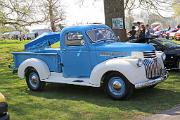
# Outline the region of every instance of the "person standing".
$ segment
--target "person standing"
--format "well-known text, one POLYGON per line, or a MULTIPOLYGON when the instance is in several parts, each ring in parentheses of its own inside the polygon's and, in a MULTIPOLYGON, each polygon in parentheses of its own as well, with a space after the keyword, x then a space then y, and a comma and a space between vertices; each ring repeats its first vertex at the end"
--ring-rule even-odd
POLYGON ((129 39, 131 40, 132 39, 136 39, 136 33, 135 26, 132 26, 132 30, 130 31, 129 32, 130 36, 129 39))
POLYGON ((140 43, 145 43, 146 42, 145 35, 145 26, 143 25, 141 25, 140 29, 139 38, 138 36, 139 40, 140 43))
POLYGON ((150 41, 148 40, 152 38, 152 30, 148 24, 147 24, 145 28, 145 36, 146 42, 150 41))

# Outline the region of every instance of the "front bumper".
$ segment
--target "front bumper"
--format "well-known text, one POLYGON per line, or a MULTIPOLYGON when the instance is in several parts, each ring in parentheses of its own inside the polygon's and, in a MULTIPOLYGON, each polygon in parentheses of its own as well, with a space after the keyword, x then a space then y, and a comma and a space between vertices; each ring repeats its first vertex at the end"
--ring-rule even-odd
POLYGON ((161 77, 158 78, 153 80, 149 80, 145 82, 141 83, 139 83, 135 84, 135 88, 138 89, 143 88, 157 84, 167 79, 168 77, 168 73, 166 69, 162 70, 162 72, 161 77))

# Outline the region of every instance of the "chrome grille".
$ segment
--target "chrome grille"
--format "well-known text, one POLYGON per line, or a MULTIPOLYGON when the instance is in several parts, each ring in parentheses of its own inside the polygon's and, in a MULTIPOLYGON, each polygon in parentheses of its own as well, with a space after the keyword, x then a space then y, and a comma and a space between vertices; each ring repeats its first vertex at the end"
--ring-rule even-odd
POLYGON ((147 52, 143 52, 144 56, 144 58, 156 58, 156 54, 155 51, 145 51, 147 52))
POLYGON ((154 59, 145 59, 144 62, 145 69, 146 73, 146 77, 149 79, 155 79, 161 76, 161 69, 162 69, 160 64, 158 63, 157 58, 152 58, 154 59))

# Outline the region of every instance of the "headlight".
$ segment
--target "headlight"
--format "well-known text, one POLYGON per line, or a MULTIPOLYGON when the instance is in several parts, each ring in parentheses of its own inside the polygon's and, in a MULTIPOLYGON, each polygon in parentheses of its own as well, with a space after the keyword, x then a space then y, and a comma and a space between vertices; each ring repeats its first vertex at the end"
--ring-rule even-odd
POLYGON ((131 54, 132 58, 136 58, 135 59, 139 58, 143 58, 144 57, 143 52, 132 52, 131 54))
POLYGON ((166 58, 166 54, 164 52, 161 56, 162 60, 164 61, 166 58))
POLYGON ((139 57, 137 64, 138 68, 139 67, 143 66, 143 60, 140 58, 139 57))

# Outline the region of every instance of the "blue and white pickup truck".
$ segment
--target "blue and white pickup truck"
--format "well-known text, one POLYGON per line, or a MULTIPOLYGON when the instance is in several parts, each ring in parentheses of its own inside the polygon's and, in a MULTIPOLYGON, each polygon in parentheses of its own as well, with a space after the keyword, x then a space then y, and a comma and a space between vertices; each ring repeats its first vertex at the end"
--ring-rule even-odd
POLYGON ((64 28, 61 32, 57 33, 52 33, 44 34, 40 36, 34 40, 30 42, 25 45, 25 52, 13 52, 14 58, 14 69, 18 70, 18 75, 21 79, 25 77, 29 89, 35 91, 42 90, 46 82, 51 83, 58 83, 78 85, 84 86, 99 87, 104 87, 106 92, 111 98, 116 99, 123 99, 128 97, 132 94, 134 89, 137 89, 145 87, 153 87, 159 83, 167 78, 167 73, 163 63, 165 56, 162 52, 157 52, 154 47, 148 44, 129 43, 125 43, 117 42, 117 39, 112 31, 108 26, 101 24, 93 24, 91 25, 73 26, 64 28), (60 40, 60 48, 50 48, 50 46, 60 40))

